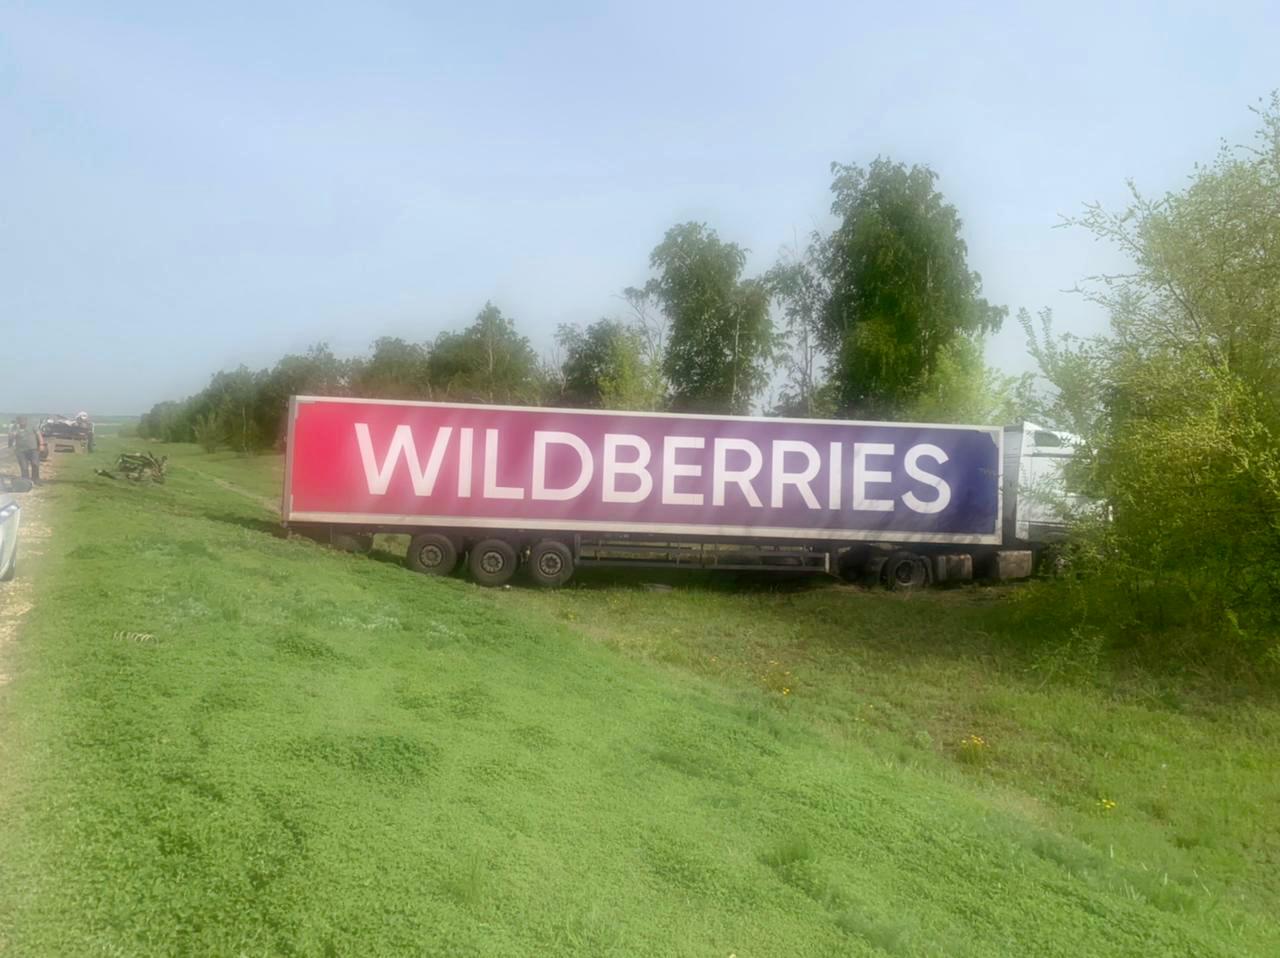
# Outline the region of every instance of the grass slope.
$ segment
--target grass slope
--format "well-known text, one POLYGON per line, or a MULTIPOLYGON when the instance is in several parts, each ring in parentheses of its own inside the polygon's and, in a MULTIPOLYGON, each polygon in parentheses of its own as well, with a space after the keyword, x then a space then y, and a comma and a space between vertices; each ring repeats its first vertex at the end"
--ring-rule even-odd
POLYGON ((968 591, 904 600, 836 588, 734 592, 697 577, 668 593, 605 576, 559 593, 491 592, 273 536, 260 500, 278 492, 276 459, 237 460, 173 446, 172 479, 162 487, 93 478, 90 460, 68 460, 51 494, 56 543, 36 568, 37 598, 0 697, 0 951, 18 955, 1009 955, 1227 955, 1275 953, 1280 941, 1269 909, 1276 896, 1275 713, 1263 707, 1220 705, 1117 683, 1100 689, 1041 684, 1008 636, 1007 605, 968 591))

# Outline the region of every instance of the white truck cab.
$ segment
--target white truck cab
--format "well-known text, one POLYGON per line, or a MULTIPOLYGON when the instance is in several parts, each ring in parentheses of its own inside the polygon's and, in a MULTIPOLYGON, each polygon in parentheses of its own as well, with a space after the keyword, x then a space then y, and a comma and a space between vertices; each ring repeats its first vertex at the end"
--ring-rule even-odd
POLYGON ((1064 469, 1082 443, 1079 437, 1063 431, 1048 429, 1029 422, 1004 427, 1003 492, 1003 522, 1005 543, 1039 544, 1059 540, 1066 535, 1069 518, 1075 510, 1088 504, 1087 498, 1070 492, 1064 469))

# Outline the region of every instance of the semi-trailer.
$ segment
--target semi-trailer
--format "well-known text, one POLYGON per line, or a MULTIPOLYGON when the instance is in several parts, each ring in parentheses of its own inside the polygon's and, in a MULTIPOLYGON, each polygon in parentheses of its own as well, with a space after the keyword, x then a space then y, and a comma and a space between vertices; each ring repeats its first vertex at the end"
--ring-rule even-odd
POLYGON ((538 586, 562 586, 581 566, 665 566, 837 573, 902 589, 986 573, 1006 578, 1029 574, 1036 549, 1062 534, 1062 522, 1044 487, 1059 489, 1070 442, 1030 423, 1008 427, 797 419, 298 396, 290 400, 282 513, 286 528, 348 548, 366 548, 378 532, 408 534, 407 565, 424 574, 447 575, 464 565, 476 583, 505 585, 522 568, 538 586))

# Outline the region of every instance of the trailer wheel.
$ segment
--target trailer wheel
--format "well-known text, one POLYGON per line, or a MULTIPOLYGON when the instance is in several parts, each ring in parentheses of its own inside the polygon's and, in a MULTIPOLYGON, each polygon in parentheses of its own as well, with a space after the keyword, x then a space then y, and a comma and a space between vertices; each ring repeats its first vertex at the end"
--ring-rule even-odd
POLYGON ((838 575, 847 582, 855 583, 864 578, 870 566, 871 552, 865 547, 854 546, 845 550, 838 555, 835 564, 838 575))
POLYGON ((424 533, 415 536, 411 539, 406 555, 406 563, 411 570, 424 574, 446 576, 452 573, 457 566, 458 552, 454 543, 446 536, 436 533, 424 533))
POLYGON ((909 591, 919 589, 928 585, 930 581, 929 564, 923 557, 906 551, 892 553, 885 562, 881 572, 881 581, 887 589, 897 591, 909 591))
POLYGON ((484 539, 470 548, 468 564, 473 580, 482 586, 493 587, 503 585, 510 581, 516 571, 517 561, 516 551, 511 544, 503 539, 484 539))
POLYGON ((556 588, 568 582, 574 573, 574 564, 572 552, 564 543, 554 540, 542 540, 531 547, 528 562, 529 575, 536 585, 547 588, 556 588))

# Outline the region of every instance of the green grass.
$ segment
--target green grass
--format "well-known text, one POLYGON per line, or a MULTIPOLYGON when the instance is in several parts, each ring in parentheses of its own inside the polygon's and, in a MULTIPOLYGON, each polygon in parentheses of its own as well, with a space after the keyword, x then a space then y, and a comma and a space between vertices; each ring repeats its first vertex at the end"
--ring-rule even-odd
POLYGON ((112 439, 96 457, 68 459, 48 493, 55 538, 46 556, 22 570, 36 582, 36 602, 4 669, 17 678, 0 693, 0 954, 27 955, 1047 955, 1266 955, 1278 953, 1280 817, 1275 787, 1280 725, 1273 703, 1207 684, 1197 688, 1116 665, 1083 682, 1047 678, 1044 664, 1059 624, 1037 621, 1021 590, 964 589, 905 598, 838 587, 686 576, 669 591, 647 591, 648 574, 585 576, 563 592, 489 591, 272 535, 262 500, 278 496, 279 461, 169 447, 172 478, 162 487, 92 477, 116 445, 112 439))

